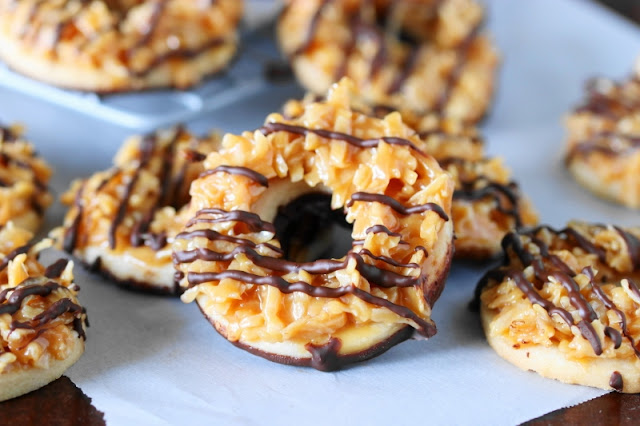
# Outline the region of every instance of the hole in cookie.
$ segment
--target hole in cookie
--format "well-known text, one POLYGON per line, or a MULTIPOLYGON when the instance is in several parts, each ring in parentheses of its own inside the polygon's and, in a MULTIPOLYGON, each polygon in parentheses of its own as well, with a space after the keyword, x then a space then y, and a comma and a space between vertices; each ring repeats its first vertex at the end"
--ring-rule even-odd
POLYGON ((287 259, 298 262, 307 262, 329 258, 340 258, 346 255, 351 248, 351 236, 352 226, 346 222, 345 216, 342 210, 330 210, 331 195, 321 193, 312 193, 303 195, 278 208, 278 213, 274 221, 277 235, 287 259))

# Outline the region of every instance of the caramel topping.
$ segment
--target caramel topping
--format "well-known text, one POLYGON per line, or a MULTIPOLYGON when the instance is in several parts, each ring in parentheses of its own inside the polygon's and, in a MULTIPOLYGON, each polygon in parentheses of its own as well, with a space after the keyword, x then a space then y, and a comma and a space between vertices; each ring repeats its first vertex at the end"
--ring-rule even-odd
MULTIPOLYGON (((596 245, 586 236, 571 226, 557 231, 549 226, 541 226, 531 230, 507 234, 502 243, 505 253, 504 265, 486 274, 479 283, 476 292, 476 303, 479 302, 480 293, 492 282, 499 282, 506 278, 511 279, 532 304, 540 305, 551 315, 559 315, 568 326, 576 325, 585 339, 589 342, 595 354, 600 356, 603 352, 602 344, 591 322, 602 320, 583 293, 574 278, 580 273, 589 279, 589 288, 608 310, 613 311, 619 319, 621 332, 609 326, 604 326, 604 333, 614 344, 614 349, 620 348, 623 336, 628 339, 636 355, 640 358, 640 352, 627 328, 627 320, 625 315, 605 293, 597 282, 591 266, 585 267, 579 271, 574 270, 556 254, 552 254, 550 246, 539 237, 540 233, 547 232, 564 244, 568 244, 596 257, 597 261, 606 265, 607 259, 605 251, 596 245), (576 323, 569 312, 547 300, 538 292, 546 281, 551 279, 560 284, 566 291, 570 302, 582 319, 576 323), (515 258, 521 263, 523 269, 529 266, 533 267, 535 281, 529 281, 522 270, 513 265, 515 258), (536 247, 536 252, 532 251, 530 247, 536 247)), ((631 246, 628 257, 636 268, 634 258, 637 238, 630 233, 618 227, 613 227, 622 240, 631 246)), ((591 226, 596 232, 607 229, 601 225, 591 226)), ((629 288, 636 284, 630 281, 629 288)))

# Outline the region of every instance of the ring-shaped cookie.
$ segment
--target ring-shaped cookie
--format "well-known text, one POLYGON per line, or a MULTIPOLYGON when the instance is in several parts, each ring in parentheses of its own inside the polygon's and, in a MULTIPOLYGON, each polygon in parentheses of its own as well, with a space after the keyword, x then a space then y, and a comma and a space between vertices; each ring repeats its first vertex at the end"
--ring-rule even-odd
POLYGON ((533 370, 544 376, 565 382, 586 385, 628 393, 640 392, 640 268, 640 229, 580 223, 570 223, 566 228, 558 230, 545 226, 507 235, 503 241, 505 256, 503 265, 487 274, 479 284, 477 291, 485 333, 490 344, 499 355, 524 370, 533 370))
POLYGON ((218 0, 210 2, 195 0, 98 0, 92 1, 72 0, 68 1, 52 0, 0 0, 0 59, 17 71, 36 79, 67 88, 98 92, 114 92, 172 86, 182 88, 194 85, 206 76, 223 69, 235 53, 237 42, 236 28, 242 12, 242 0, 218 0))
POLYGON ((37 231, 42 222, 46 208, 52 203, 53 198, 48 189, 48 182, 52 173, 50 168, 42 158, 37 155, 34 147, 22 137, 21 130, 17 127, 3 127, 0 123, 0 225, 4 225, 11 221, 17 226, 33 232, 37 231))
POLYGON ((297 78, 304 87, 317 94, 324 94, 332 83, 346 76, 355 81, 364 99, 371 104, 380 104, 422 111, 436 111, 471 122, 479 121, 485 114, 492 98, 494 73, 498 63, 498 56, 487 36, 481 32, 483 10, 475 0, 402 0, 398 1, 378 0, 289 0, 278 24, 278 37, 281 48, 290 59, 297 78))
POLYGON ((117 154, 112 168, 96 173, 87 179, 75 181, 62 200, 71 206, 65 216, 64 225, 56 233, 64 250, 73 255, 87 265, 125 287, 162 294, 175 294, 179 291, 174 280, 174 271, 171 258, 171 242, 187 220, 180 215, 180 210, 189 200, 188 187, 203 169, 201 156, 218 147, 219 139, 215 134, 205 138, 197 138, 179 126, 173 128, 130 138, 123 145, 117 154))
POLYGON ((291 121, 278 114, 269 115, 264 126, 254 132, 224 136, 222 150, 210 154, 205 161, 207 171, 191 186, 193 217, 173 244, 175 263, 185 288, 184 301, 196 300, 204 313, 223 336, 239 347, 281 363, 312 366, 321 370, 334 370, 347 363, 374 357, 415 333, 429 338, 437 331, 430 317, 432 306, 442 290, 452 254, 453 225, 449 217, 454 183, 433 158, 417 149, 418 139, 396 114, 382 120, 350 110, 350 86, 346 81, 335 87, 326 101, 306 105, 304 114, 291 121), (352 249, 341 259, 324 259, 297 263, 284 257, 281 240, 273 224, 279 207, 310 193, 329 194, 331 209, 345 210, 347 222, 352 223, 352 249))
MULTIPOLYGON (((420 149, 431 155, 439 162, 440 166, 453 176, 455 184, 451 216, 454 224, 455 240, 455 258, 462 259, 485 260, 497 256, 501 251, 500 240, 513 229, 537 224, 537 216, 528 198, 523 194, 517 182, 512 180, 510 171, 505 167, 501 159, 486 157, 483 140, 476 127, 451 117, 446 117, 436 114, 420 114, 406 109, 400 112, 403 122, 416 131, 421 141, 420 149)), ((397 112, 392 108, 385 106, 370 107, 357 99, 351 106, 355 110, 380 118, 397 112)), ((283 111, 284 115, 291 118, 299 116, 304 110, 304 105, 312 102, 316 97, 308 94, 302 101, 293 100, 286 103, 283 111)))
POLYGON ((591 80, 587 86, 587 100, 566 119, 566 126, 568 131, 567 152, 565 160, 567 168, 580 184, 599 196, 633 208, 640 208, 640 61, 636 73, 632 78, 619 83, 603 78, 591 80))
POLYGON ((73 282, 73 263, 65 259, 61 259, 46 268, 37 261, 38 252, 49 246, 51 242, 31 243, 32 233, 9 224, 0 229, 0 335, 0 401, 18 396, 39 388, 60 377, 67 368, 77 361, 84 351, 86 316, 85 310, 78 303, 76 296, 78 289, 73 282))

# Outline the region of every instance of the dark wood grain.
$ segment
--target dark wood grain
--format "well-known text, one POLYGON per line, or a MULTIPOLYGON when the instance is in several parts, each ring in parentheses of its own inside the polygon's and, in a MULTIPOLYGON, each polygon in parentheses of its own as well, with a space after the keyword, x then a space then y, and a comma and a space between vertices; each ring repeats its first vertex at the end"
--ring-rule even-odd
POLYGON ((640 24, 640 1, 636 0, 596 0, 600 3, 604 5, 626 17, 640 24))
MULTIPOLYGON (((607 425, 640 425, 640 394, 631 395, 614 392, 573 407, 557 410, 538 418, 525 423, 526 426, 560 425, 588 425, 592 426, 607 425)), ((640 24, 640 0, 595 0, 633 21, 640 24)))
POLYGON ((587 425, 591 426, 606 425, 636 425, 640 424, 640 395, 636 394, 620 394, 614 392, 576 406, 569 408, 557 410, 534 420, 524 423, 527 426, 560 425, 587 425))
POLYGON ((0 403, 0 425, 23 426, 33 425, 38 426, 48 425, 59 426, 105 426, 104 414, 97 410, 91 403, 91 399, 86 395, 67 377, 63 376, 50 384, 28 394, 0 403))

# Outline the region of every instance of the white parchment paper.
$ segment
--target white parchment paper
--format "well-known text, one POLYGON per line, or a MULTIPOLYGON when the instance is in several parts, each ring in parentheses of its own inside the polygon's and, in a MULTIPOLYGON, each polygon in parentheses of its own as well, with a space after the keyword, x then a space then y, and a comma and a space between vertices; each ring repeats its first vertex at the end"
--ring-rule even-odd
MULTIPOLYGON (((81 301, 87 307, 91 323, 85 355, 66 374, 89 396, 111 425, 184 424, 257 425, 431 424, 484 425, 517 424, 548 412, 601 395, 603 391, 562 384, 513 367, 494 354, 485 342, 476 314, 466 308, 483 267, 455 264, 446 288, 433 313, 440 332, 430 341, 409 341, 368 362, 337 373, 322 373, 313 370, 274 364, 233 347, 206 322, 195 305, 184 305, 178 300, 132 293, 118 288, 77 268, 77 282, 82 286, 81 301)), ((638 225, 638 213, 601 201, 580 188, 562 168, 563 132, 561 122, 564 113, 581 98, 584 79, 594 75, 627 76, 640 49, 640 33, 636 27, 587 1, 571 0, 490 0, 488 25, 505 57, 496 102, 484 126, 490 154, 503 156, 526 193, 531 196, 544 222, 560 227, 571 218, 638 225)), ((106 167, 127 131, 0 88, 0 119, 25 123, 42 153, 57 167, 54 188, 62 192, 71 179, 106 167)), ((191 123, 189 127, 201 132, 215 127, 231 132, 254 128, 288 97, 302 93, 291 85, 267 88, 256 99, 191 123)), ((64 210, 59 205, 48 214, 49 225, 59 224, 64 210)))

